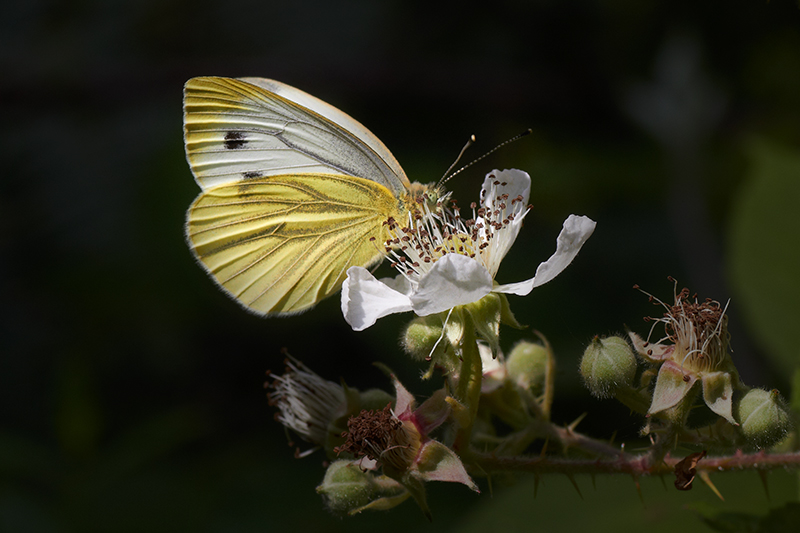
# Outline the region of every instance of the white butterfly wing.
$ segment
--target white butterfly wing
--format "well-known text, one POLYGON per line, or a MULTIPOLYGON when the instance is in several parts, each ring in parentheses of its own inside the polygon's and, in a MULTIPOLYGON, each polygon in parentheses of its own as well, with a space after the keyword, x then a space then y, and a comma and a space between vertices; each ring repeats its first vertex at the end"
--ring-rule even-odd
POLYGON ((240 79, 258 86, 298 104, 322 116, 338 125, 344 130, 353 134, 362 142, 368 146, 389 166, 393 174, 397 176, 407 187, 409 182, 402 168, 385 145, 362 124, 337 108, 301 90, 275 80, 260 78, 248 77, 240 79))
POLYGON ((189 80, 184 88, 184 133, 187 159, 197 182, 203 190, 239 181, 276 175, 311 173, 331 173, 362 177, 381 184, 398 196, 408 189, 409 182, 397 161, 383 144, 362 125, 341 111, 302 91, 276 81, 259 78, 236 79, 213 77, 202 77, 189 80))

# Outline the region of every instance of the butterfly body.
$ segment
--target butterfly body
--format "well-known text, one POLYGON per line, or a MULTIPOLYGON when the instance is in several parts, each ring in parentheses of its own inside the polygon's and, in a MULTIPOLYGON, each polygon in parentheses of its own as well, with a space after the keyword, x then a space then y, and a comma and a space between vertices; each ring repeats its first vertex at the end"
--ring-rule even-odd
POLYGON ((186 235, 195 256, 223 290, 253 312, 264 315, 285 315, 303 312, 339 289, 350 266, 371 266, 383 258, 382 247, 387 235, 384 223, 390 218, 401 221, 422 201, 434 201, 439 195, 434 187, 411 184, 402 169, 385 146, 362 125, 335 108, 299 90, 274 81, 257 78, 234 79, 209 77, 189 79, 184 90, 184 130, 187 158, 202 192, 187 211, 186 235))

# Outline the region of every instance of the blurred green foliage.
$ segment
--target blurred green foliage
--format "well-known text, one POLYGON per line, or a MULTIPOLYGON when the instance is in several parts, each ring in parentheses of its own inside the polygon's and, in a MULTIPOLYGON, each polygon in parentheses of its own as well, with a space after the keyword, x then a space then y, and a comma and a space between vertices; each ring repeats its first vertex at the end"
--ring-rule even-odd
POLYGON ((764 354, 779 368, 789 376, 800 364, 800 346, 794 329, 800 321, 800 249, 800 218, 791 216, 800 205, 800 150, 782 149, 765 142, 755 142, 749 148, 751 169, 747 181, 743 183, 731 211, 729 264, 733 283, 741 306, 756 339, 764 348, 764 354))
POLYGON ((700 515, 705 523, 714 531, 733 533, 791 533, 795 531, 800 520, 800 502, 790 502, 783 506, 774 508, 765 516, 736 512, 720 512, 710 505, 703 502, 698 502, 689 506, 700 515))
MULTIPOLYGON (((611 491, 588 492, 583 503, 564 480, 547 480, 533 501, 529 478, 478 496, 449 486, 430 486, 433 526, 409 503, 388 515, 366 515, 342 522, 325 513, 313 489, 323 475, 319 456, 295 461, 262 391, 265 369, 280 370, 283 346, 329 380, 344 377, 351 386, 389 386, 370 362, 382 360, 414 391, 423 394, 434 385, 418 382, 419 369, 404 358, 396 342, 405 317, 389 317, 360 335, 348 330, 334 298, 298 318, 263 320, 246 313, 220 293, 192 259, 183 238, 184 211, 198 192, 182 154, 181 85, 193 75, 265 76, 293 84, 337 106, 364 123, 389 146, 413 180, 435 181, 473 132, 479 141, 467 160, 530 126, 535 134, 490 156, 448 184, 463 206, 476 199, 483 174, 493 168, 522 168, 533 175, 533 213, 499 273, 500 283, 525 279, 552 251, 561 221, 573 212, 597 219, 598 229, 573 265, 554 282, 510 303, 519 320, 544 332, 553 345, 560 365, 553 419, 565 423, 588 411, 579 429, 602 438, 619 429, 617 441, 635 441, 640 423, 624 410, 591 398, 577 375, 578 359, 593 335, 620 332, 624 325, 647 331, 640 317, 657 312, 631 285, 669 299, 671 274, 702 296, 728 300, 734 359, 748 385, 782 388, 787 397, 796 304, 797 225, 795 215, 800 114, 800 16, 796 1, 502 1, 480 6, 409 1, 98 1, 35 0, 5 4, 0 24, 0 137, 4 170, 0 189, 0 531, 284 531, 447 530, 508 522, 518 529, 560 530, 565 522, 588 530, 618 509, 625 513, 625 530, 700 524, 683 506, 704 489, 661 497, 643 509, 631 492, 618 508, 611 491)), ((759 480, 720 475, 716 486, 750 495, 756 515, 796 495, 796 479, 776 472, 771 504, 762 497, 759 480)), ((529 332, 504 331, 505 349, 529 332)))

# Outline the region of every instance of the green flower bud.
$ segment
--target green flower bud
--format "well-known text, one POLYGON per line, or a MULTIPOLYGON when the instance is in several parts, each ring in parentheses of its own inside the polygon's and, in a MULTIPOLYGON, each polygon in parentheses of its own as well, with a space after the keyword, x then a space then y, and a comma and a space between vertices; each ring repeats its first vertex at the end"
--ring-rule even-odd
POLYGON ((547 349, 542 345, 526 341, 522 341, 515 345, 506 360, 507 375, 521 387, 527 389, 535 396, 539 396, 544 393, 548 353, 547 349))
POLYGON ((328 467, 322 483, 315 490, 322 495, 326 505, 333 512, 345 514, 351 510, 362 507, 368 503, 374 490, 373 475, 363 471, 357 465, 345 460, 337 460, 328 467))
POLYGON ((376 410, 383 409, 386 405, 393 404, 395 400, 394 396, 383 390, 379 389, 370 389, 359 393, 360 402, 359 409, 376 410))
POLYGON ((384 476, 377 476, 370 472, 362 470, 358 463, 345 460, 337 460, 330 464, 322 482, 315 490, 322 495, 326 506, 333 512, 337 514, 355 514, 367 508, 387 509, 405 500, 405 490, 399 483, 384 476))
POLYGON ((499 328, 501 321, 503 306, 503 301, 499 293, 490 293, 479 300, 470 304, 464 306, 464 308, 471 318, 471 322, 476 331, 478 337, 487 343, 495 357, 499 352, 499 328))
POLYGON ((766 448, 775 444, 785 436, 791 428, 791 418, 783 400, 777 390, 769 391, 755 388, 748 391, 741 399, 736 406, 737 412, 737 418, 740 422, 740 428, 743 435, 754 445, 759 448, 766 448))
MULTIPOLYGON (((433 349, 442 336, 442 321, 437 315, 423 317, 419 317, 411 321, 408 325, 402 337, 402 344, 405 351, 414 358, 418 360, 423 360, 428 358, 433 355, 433 349)), ((437 351, 443 348, 441 341, 439 346, 437 351)))
POLYGON ((597 335, 586 349, 580 364, 580 372, 588 389, 598 398, 612 398, 620 387, 631 385, 635 376, 637 363, 636 359, 627 341, 619 337, 609 337, 601 340, 597 335))

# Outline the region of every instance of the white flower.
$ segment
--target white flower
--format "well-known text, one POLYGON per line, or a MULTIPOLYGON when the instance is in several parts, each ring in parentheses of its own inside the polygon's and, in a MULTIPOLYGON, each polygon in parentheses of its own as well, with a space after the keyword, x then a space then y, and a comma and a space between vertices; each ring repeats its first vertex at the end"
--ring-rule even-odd
POLYGON ((551 280, 567 267, 594 230, 595 222, 584 216, 569 215, 558 238, 556 251, 549 259, 538 266, 534 277, 521 282, 504 285, 495 284, 494 278, 503 259, 518 235, 523 220, 529 209, 530 179, 528 174, 519 170, 494 171, 487 175, 482 188, 480 209, 473 203, 474 219, 461 220, 457 207, 450 211, 441 201, 436 212, 425 211, 412 216, 403 228, 394 220, 388 221, 390 238, 386 242, 386 251, 400 275, 395 278, 377 279, 364 267, 351 267, 342 288, 342 311, 347 322, 357 331, 367 328, 379 318, 394 313, 413 311, 420 316, 430 315, 475 302, 492 292, 526 295, 533 289, 551 280))

